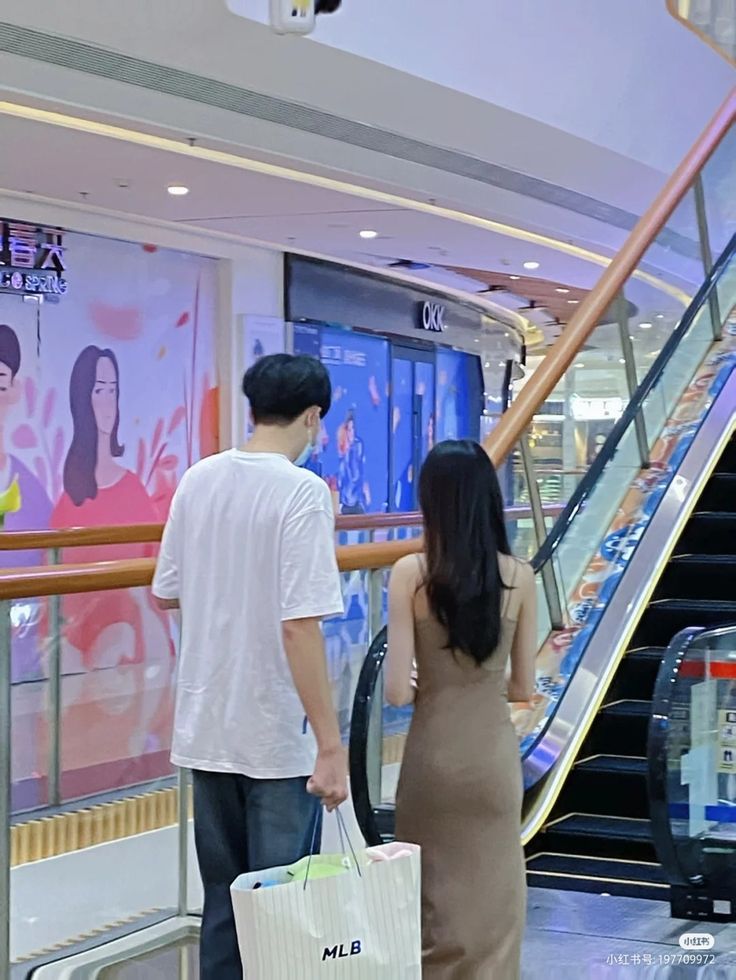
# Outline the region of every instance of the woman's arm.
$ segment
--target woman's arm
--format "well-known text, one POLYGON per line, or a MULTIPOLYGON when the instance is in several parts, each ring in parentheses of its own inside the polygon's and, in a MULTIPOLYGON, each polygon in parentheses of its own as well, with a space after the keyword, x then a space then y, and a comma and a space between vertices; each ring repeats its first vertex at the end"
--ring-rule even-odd
POLYGON ((525 564, 521 571, 519 586, 521 593, 521 604, 511 652, 511 669, 507 692, 507 697, 510 702, 528 702, 533 696, 536 686, 537 624, 536 587, 533 570, 530 565, 525 564))
POLYGON ((396 707, 407 705, 414 701, 416 690, 412 677, 415 654, 414 603, 418 583, 419 564, 415 555, 399 560, 392 571, 389 586, 388 643, 385 695, 388 703, 396 707))

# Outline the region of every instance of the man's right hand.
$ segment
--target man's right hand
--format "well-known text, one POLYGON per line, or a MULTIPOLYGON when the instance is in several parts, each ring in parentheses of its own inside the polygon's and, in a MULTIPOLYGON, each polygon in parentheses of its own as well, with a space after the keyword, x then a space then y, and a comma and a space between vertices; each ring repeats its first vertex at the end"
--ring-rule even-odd
POLYGON ((348 799, 347 775, 347 759, 345 749, 341 746, 337 748, 319 752, 315 766, 314 773, 308 782, 307 787, 309 793, 320 798, 329 813, 333 811, 348 799))

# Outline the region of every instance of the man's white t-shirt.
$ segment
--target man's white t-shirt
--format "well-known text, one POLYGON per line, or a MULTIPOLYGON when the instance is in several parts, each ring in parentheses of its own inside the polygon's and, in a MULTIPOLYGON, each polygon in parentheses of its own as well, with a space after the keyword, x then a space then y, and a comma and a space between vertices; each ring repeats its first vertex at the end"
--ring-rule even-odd
POLYGON ((182 613, 182 634, 171 762, 178 766, 213 772, 237 773, 261 780, 311 775, 317 747, 292 679, 282 640, 283 621, 339 615, 344 610, 335 553, 333 508, 328 486, 311 472, 298 468, 282 455, 232 450, 199 462, 185 474, 175 495, 164 534, 153 586, 154 594, 163 599, 179 599, 182 613))

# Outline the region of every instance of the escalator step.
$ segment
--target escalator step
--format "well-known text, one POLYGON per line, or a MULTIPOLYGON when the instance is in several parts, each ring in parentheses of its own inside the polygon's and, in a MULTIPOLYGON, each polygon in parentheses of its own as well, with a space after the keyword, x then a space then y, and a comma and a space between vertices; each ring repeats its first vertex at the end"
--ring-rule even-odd
POLYGON ((624 699, 604 706, 600 709, 584 745, 582 758, 598 755, 640 757, 645 756, 648 724, 651 711, 651 702, 647 700, 624 699))
POLYGON ((736 473, 716 473, 709 481, 698 503, 698 511, 704 511, 736 513, 736 473))
POLYGON ((601 859, 585 859, 592 862, 590 866, 586 864, 569 872, 531 867, 527 867, 527 884, 531 887, 550 888, 598 894, 646 899, 658 901, 666 900, 669 893, 669 885, 665 882, 647 880, 650 876, 642 870, 650 865, 632 861, 615 861, 602 863, 601 859))
POLYGON ((550 874, 585 876, 645 884, 667 886, 663 868, 657 863, 643 862, 596 857, 582 854, 563 854, 543 852, 528 857, 526 864, 527 872, 544 872, 550 874))
POLYGON ((596 755, 576 763, 563 788, 560 804, 571 811, 586 811, 608 816, 647 818, 649 810, 647 787, 647 763, 645 758, 615 755, 596 755))
POLYGON ((584 812, 572 812, 560 816, 542 830, 533 840, 536 851, 571 854, 594 855, 600 857, 657 863, 658 859, 655 851, 649 819, 625 817, 584 812))
POLYGON ((725 552, 730 553, 732 548, 736 549, 736 514, 725 512, 705 512, 694 514, 688 523, 676 548, 676 554, 708 554, 717 555, 725 552))
POLYGON ((732 438, 721 457, 717 467, 717 473, 736 473, 736 438, 732 438))
POLYGON ((689 599, 730 601, 736 593, 733 583, 736 579, 736 554, 732 555, 682 555, 671 560, 668 564, 657 591, 658 598, 686 597, 689 599))
POLYGON ((647 771, 647 758, 639 757, 600 755, 585 759, 576 764, 575 770, 589 773, 617 775, 624 775, 636 777, 646 777, 647 771))
POLYGON ((667 645, 676 634, 687 627, 699 626, 703 627, 720 625, 736 621, 736 601, 693 599, 659 599, 650 604, 636 630, 635 639, 636 645, 667 645))
POLYGON ((645 700, 652 696, 657 675, 664 653, 664 647, 644 647, 628 651, 622 661, 610 688, 610 700, 629 699, 645 700))

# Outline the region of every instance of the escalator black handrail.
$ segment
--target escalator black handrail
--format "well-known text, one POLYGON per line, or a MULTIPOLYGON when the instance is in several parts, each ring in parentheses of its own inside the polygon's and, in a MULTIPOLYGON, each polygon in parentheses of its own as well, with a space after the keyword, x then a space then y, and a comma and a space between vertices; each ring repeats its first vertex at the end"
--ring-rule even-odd
POLYGON ((668 737, 672 697, 682 664, 694 642, 707 632, 703 627, 689 627, 676 634, 665 650, 656 678, 648 727, 647 742, 647 789, 652 836, 656 852, 670 885, 681 886, 687 884, 688 878, 681 866, 674 840, 669 816, 667 784, 668 780, 668 737))
POLYGON ((357 685, 351 718, 349 746, 349 762, 351 793, 355 815, 366 843, 370 846, 380 845, 381 837, 376 823, 374 808, 370 795, 368 780, 368 738, 377 682, 385 658, 387 647, 387 631, 385 626, 374 639, 362 666, 357 685))
POLYGON ((532 561, 533 568, 537 572, 550 561, 568 529, 594 489, 604 469, 613 458, 625 434, 635 422, 647 398, 660 380, 667 365, 702 308, 709 300, 717 286, 722 274, 736 254, 736 233, 731 239, 699 289, 677 326, 665 343, 652 366, 632 396, 624 412, 613 428, 597 456, 576 488, 532 561))
POLYGON ((672 700, 682 666, 694 644, 707 643, 710 637, 717 637, 726 632, 736 631, 736 624, 720 624, 713 628, 690 627, 683 630, 674 637, 665 651, 656 680, 648 729, 647 746, 647 778, 652 836, 657 854, 670 884, 676 886, 690 885, 695 886, 705 884, 698 872, 683 866, 672 832, 667 784, 669 772, 668 759, 668 738, 672 700))

